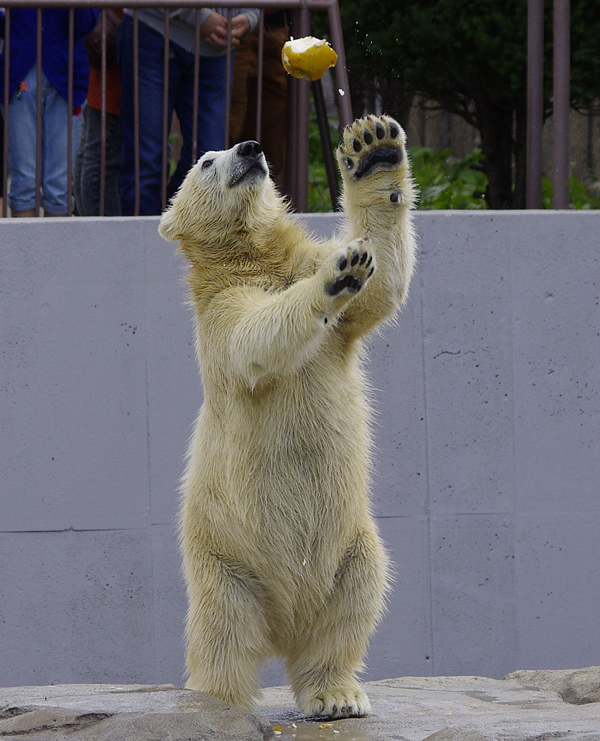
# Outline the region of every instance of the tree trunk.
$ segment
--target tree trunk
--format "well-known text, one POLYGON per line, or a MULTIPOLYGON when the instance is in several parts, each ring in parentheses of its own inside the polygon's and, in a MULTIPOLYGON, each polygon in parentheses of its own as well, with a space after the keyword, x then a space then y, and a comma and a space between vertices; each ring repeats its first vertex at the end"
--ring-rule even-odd
POLYGON ((486 199, 488 207, 492 209, 511 209, 513 202, 512 191, 513 111, 502 108, 492 102, 484 94, 474 98, 482 145, 482 150, 485 158, 483 163, 488 177, 488 185, 486 191, 486 199))

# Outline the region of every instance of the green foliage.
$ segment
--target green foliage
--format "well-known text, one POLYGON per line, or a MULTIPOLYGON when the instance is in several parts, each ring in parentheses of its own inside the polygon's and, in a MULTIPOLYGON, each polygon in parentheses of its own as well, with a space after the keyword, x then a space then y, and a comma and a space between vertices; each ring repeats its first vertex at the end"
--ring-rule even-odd
POLYGON ((486 205, 484 193, 487 185, 487 177, 481 169, 482 152, 477 150, 460 159, 453 158, 451 148, 436 153, 431 148, 414 147, 409 150, 414 180, 419 194, 417 208, 422 209, 485 209, 486 205))
MULTIPOLYGON (((375 4, 357 0, 345 0, 340 4, 349 71, 379 78, 390 77, 402 80, 407 90, 422 93, 455 112, 472 118, 469 102, 483 96, 502 108, 513 109, 524 104, 526 92, 527 30, 527 0, 424 0, 380 0, 375 4)), ((600 96, 600 17, 597 0, 571 0, 571 92, 574 106, 588 107, 600 96)), ((544 95, 546 111, 551 110, 553 51, 553 1, 544 0, 544 95)))
MULTIPOLYGON (((426 147, 411 147, 409 151, 413 176, 418 194, 416 208, 424 210, 445 209, 486 209, 485 192, 487 185, 487 177, 481 166, 483 155, 479 148, 463 158, 455 158, 449 148, 438 152, 426 147)), ((308 188, 309 212, 331 212, 332 208, 317 124, 313 121, 310 128, 310 141, 309 184, 308 188)), ((600 209, 600 196, 594 194, 573 175, 570 180, 569 202, 572 208, 585 210, 600 209)), ((543 209, 552 209, 552 182, 547 178, 543 178, 543 209)))
MULTIPOLYGON (((579 210, 585 210, 600 209, 600 198, 592 194, 584 184, 572 174, 569 184, 569 201, 570 207, 579 210)), ((552 209, 553 191, 553 185, 549 178, 544 177, 542 181, 542 205, 544 209, 552 209)))
MULTIPOLYGON (((415 94, 460 116, 479 129, 489 183, 488 194, 490 208, 524 207, 527 64, 527 0, 381 0, 373 5, 360 0, 343 0, 341 10, 352 96, 371 107, 375 97, 362 91, 375 90, 384 110, 393 113, 398 100, 410 101, 415 94)), ((580 109, 598 108, 600 97, 600 17, 597 0, 571 0, 571 105, 580 109)), ((546 116, 551 112, 553 56, 553 1, 544 0, 544 112, 546 116)), ((409 109, 406 103, 396 116, 404 123, 401 114, 409 109)))
MULTIPOLYGON (((321 213, 333 211, 327 177, 319 131, 314 110, 312 110, 309 125, 309 163, 308 186, 308 213, 315 212, 321 213)), ((332 150, 335 151, 335 145, 339 139, 338 120, 332 118, 328 120, 332 142, 332 150)))

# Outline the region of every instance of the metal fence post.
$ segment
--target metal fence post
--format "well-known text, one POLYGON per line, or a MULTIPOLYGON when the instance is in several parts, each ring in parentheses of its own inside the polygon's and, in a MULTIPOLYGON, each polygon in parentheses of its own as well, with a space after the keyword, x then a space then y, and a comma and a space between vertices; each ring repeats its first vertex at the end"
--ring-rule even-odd
POLYGON ((528 5, 527 61, 527 162, 526 185, 526 209, 542 209, 542 143, 543 121, 543 25, 544 15, 543 0, 529 0, 528 5))
POLYGON ((554 0, 554 58, 553 107, 553 209, 565 209, 569 207, 570 153, 569 140, 570 114, 570 0, 554 0))

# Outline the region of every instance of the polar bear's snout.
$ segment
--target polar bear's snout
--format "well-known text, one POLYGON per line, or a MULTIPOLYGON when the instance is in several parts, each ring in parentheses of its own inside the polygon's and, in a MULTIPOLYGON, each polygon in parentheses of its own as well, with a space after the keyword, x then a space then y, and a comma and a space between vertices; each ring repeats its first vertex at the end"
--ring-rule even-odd
POLYGON ((252 159, 258 159, 263 151, 261 146, 258 142, 253 140, 242 142, 237 145, 237 152, 238 156, 246 157, 252 159))
POLYGON ((232 153, 232 163, 231 167, 232 175, 229 182, 229 187, 233 187, 242 183, 248 184, 262 181, 268 174, 268 168, 261 145, 257 141, 249 140, 238 144, 230 150, 232 153))

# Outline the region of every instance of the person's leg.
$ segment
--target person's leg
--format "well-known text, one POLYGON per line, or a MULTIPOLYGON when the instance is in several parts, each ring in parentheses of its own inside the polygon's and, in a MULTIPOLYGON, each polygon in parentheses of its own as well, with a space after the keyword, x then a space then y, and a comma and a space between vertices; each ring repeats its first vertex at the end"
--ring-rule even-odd
POLYGON ((79 148, 75 162, 73 187, 77 214, 81 216, 89 216, 98 215, 97 207, 99 190, 99 164, 96 168, 96 158, 98 154, 99 135, 97 117, 98 111, 86 105, 83 111, 82 129, 79 148))
MULTIPOLYGON (((88 105, 83 111, 83 125, 79 151, 76 159, 74 191, 78 215, 83 216, 93 216, 100 215, 100 191, 102 134, 101 111, 88 105)), ((120 202, 118 189, 120 148, 119 116, 107 113, 106 118, 105 182, 104 209, 103 215, 110 216, 120 215, 120 202)))
POLYGON ((119 115, 108 113, 106 115, 106 153, 105 176, 105 191, 104 216, 117 216, 121 215, 121 210, 119 192, 119 164, 121 144, 120 137, 119 115))
POLYGON ((8 116, 9 124, 8 135, 10 192, 9 190, 9 206, 13 216, 35 216, 36 152, 36 70, 34 65, 21 85, 21 90, 14 94, 9 104, 8 116))
MULTIPOLYGON (((161 187, 163 131, 162 115, 163 95, 164 38, 157 32, 140 22, 139 27, 139 98, 140 106, 139 127, 140 167, 140 215, 160 214, 161 209, 161 187)), ((118 30, 118 56, 120 68, 122 93, 120 122, 121 132, 121 157, 120 178, 121 208, 124 215, 134 214, 135 195, 134 110, 133 21, 127 14, 118 30)), ((170 105, 169 120, 172 113, 172 105, 170 105)))
MULTIPOLYGON (((208 150, 223 150, 225 142, 226 55, 216 57, 201 57, 200 63, 197 145, 197 160, 208 150)), ((181 71, 181 78, 178 82, 175 103, 175 108, 180 123, 183 142, 180 159, 168 187, 168 198, 175 193, 192 165, 193 107, 193 55, 178 49, 177 53, 181 71)))
POLYGON ((243 140, 242 133, 249 106, 254 104, 249 87, 250 80, 255 80, 257 63, 257 47, 258 29, 255 29, 252 33, 242 38, 235 50, 231 104, 229 138, 229 147, 243 140))
POLYGON ((43 87, 42 96, 43 113, 42 118, 42 204, 46 215, 56 216, 67 215, 69 209, 68 196, 68 126, 69 116, 72 123, 71 135, 73 152, 77 152, 80 138, 82 121, 81 114, 75 115, 68 108, 67 102, 42 74, 43 87))
MULTIPOLYGON (((281 53, 283 46, 289 35, 288 27, 281 28, 266 28, 264 36, 264 49, 263 88, 261 124, 261 142, 268 162, 271 167, 274 178, 282 174, 285 162, 286 141, 287 75, 281 61, 281 53)), ((248 112, 241 140, 256 138, 256 102, 253 110, 248 112)), ((252 80, 255 102, 256 100, 257 82, 256 77, 252 80)))

